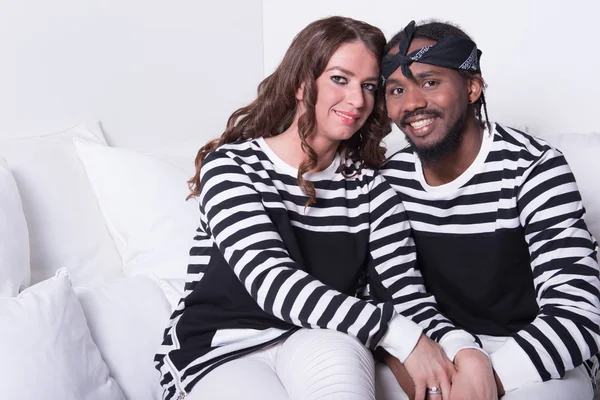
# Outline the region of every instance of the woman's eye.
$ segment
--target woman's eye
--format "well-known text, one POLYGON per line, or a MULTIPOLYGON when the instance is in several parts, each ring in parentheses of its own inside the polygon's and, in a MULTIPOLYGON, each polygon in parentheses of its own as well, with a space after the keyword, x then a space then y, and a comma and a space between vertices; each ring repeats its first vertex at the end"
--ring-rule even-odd
POLYGON ((389 92, 389 94, 394 95, 399 95, 403 93, 404 91, 404 89, 402 88, 391 88, 389 92))
POLYGON ((368 91, 369 92, 375 92, 377 89, 377 85, 370 83, 366 83, 362 85, 364 89, 368 91))
POLYGON ((347 84, 347 80, 345 77, 341 76, 332 76, 331 79, 334 83, 341 84, 347 84))

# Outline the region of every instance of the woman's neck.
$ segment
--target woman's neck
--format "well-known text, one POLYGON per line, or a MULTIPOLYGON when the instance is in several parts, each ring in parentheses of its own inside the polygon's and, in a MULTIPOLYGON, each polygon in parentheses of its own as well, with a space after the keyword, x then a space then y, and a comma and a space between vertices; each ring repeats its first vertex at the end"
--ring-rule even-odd
MULTIPOLYGON (((265 138, 268 145, 285 163, 299 170, 301 163, 305 160, 306 156, 302 148, 302 145, 296 120, 290 127, 282 133, 276 136, 265 138)), ((322 137, 318 137, 315 135, 311 135, 306 140, 307 144, 314 150, 317 155, 317 166, 308 172, 317 172, 322 171, 329 167, 333 161, 340 142, 333 142, 322 137)))

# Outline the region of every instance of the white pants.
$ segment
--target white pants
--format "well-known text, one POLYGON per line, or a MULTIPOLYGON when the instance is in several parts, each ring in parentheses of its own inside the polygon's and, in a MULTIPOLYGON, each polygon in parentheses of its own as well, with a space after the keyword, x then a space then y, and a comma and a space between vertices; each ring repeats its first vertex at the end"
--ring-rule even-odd
MULTIPOLYGON (((222 365, 212 371, 197 383, 185 400, 288 400, 304 399, 341 400, 408 400, 390 369, 383 363, 374 364, 371 353, 352 336, 328 330, 301 329, 284 341, 222 365)), ((565 378, 529 385, 502 396, 502 400, 592 400, 593 394, 589 378, 584 366, 566 372, 565 378)))
MULTIPOLYGON (((592 400, 593 394, 589 376, 584 366, 581 366, 573 370, 568 371, 562 379, 552 380, 545 382, 533 384, 524 387, 510 392, 501 398, 501 400, 592 400)), ((390 369, 383 363, 376 364, 376 400, 404 400, 408 399, 400 387, 390 369)))
POLYGON ((278 400, 295 399, 310 400, 316 399, 329 400, 375 400, 374 377, 374 361, 370 351, 353 337, 332 330, 301 329, 282 342, 219 366, 200 380, 194 387, 185 400, 278 400))

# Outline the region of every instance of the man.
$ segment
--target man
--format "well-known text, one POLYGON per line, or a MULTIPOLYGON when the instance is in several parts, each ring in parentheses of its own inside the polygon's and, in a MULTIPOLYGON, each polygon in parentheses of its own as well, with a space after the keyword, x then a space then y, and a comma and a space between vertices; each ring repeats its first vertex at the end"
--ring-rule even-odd
MULTIPOLYGON (((382 172, 401 197, 413 229, 419 267, 428 291, 435 296, 439 309, 456 327, 472 334, 481 348, 473 350, 472 341, 446 340, 454 331, 431 316, 408 309, 404 312, 419 322, 429 336, 439 342, 457 368, 450 395, 443 393, 444 399, 489 399, 504 395, 503 399, 592 399, 592 388, 584 363, 597 353, 600 340, 600 284, 597 258, 598 244, 588 231, 583 218, 585 213, 574 178, 562 154, 543 141, 507 127, 489 122, 479 61, 481 53, 465 33, 450 24, 432 22, 417 26, 412 22, 389 42, 383 64, 384 87, 389 115, 406 136, 410 146, 391 157, 382 172)), ((387 355, 386 361, 400 382, 405 382, 401 363, 387 355)), ((385 300, 385 292, 371 286, 371 295, 377 300, 385 300)), ((429 392, 432 399, 443 399, 436 388, 429 392)))

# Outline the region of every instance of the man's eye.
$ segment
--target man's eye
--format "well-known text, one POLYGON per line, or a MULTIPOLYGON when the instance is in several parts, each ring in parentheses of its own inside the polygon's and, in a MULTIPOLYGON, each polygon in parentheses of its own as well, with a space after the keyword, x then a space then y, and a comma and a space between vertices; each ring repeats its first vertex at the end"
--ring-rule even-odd
POLYGON ((348 83, 346 78, 342 76, 332 76, 331 79, 334 83, 341 84, 346 84, 348 83))
POLYGON ((392 95, 399 95, 403 93, 404 91, 404 89, 402 88, 392 88, 389 93, 392 95))
POLYGON ((436 81, 426 81, 424 85, 424 86, 428 87, 432 87, 437 85, 439 83, 436 81))

